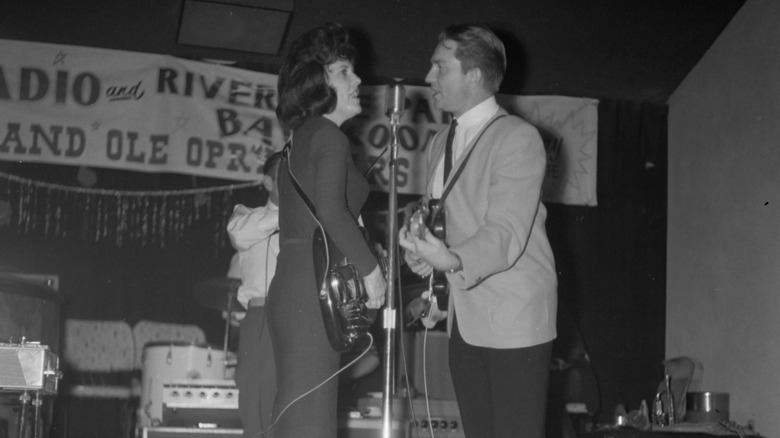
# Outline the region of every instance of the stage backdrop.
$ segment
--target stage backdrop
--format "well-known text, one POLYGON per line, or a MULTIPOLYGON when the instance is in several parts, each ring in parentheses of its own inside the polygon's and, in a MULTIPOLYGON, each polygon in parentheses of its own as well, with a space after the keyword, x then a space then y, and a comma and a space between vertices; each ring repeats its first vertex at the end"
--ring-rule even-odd
MULTIPOLYGON (((0 39, 0 101, 3 107, 3 118, 0 122, 0 160, 114 168, 146 172, 173 172, 241 181, 257 180, 266 157, 282 147, 286 137, 274 114, 277 101, 275 75, 151 54, 0 39)), ((547 151, 548 163, 544 197, 546 202, 596 206, 597 100, 556 96, 499 96, 499 101, 509 110, 529 120, 541 130, 547 151)), ((449 116, 433 108, 428 87, 407 86, 407 108, 401 120, 398 174, 398 193, 421 194, 424 188, 422 152, 433 134, 449 123, 449 116)), ((385 86, 362 86, 361 91, 364 113, 344 126, 365 166, 374 163, 372 181, 375 191, 388 189, 387 153, 381 153, 390 144, 390 130, 384 110, 385 86)))

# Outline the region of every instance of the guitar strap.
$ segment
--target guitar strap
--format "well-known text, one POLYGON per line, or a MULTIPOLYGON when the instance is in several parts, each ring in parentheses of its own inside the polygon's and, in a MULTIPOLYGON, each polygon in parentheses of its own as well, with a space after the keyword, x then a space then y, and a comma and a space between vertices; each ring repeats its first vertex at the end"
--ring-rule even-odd
MULTIPOLYGON (((325 253, 326 259, 326 268, 331 265, 329 244, 326 232, 316 213, 316 209, 314 205, 305 193, 299 183, 292 171, 291 166, 290 153, 293 140, 292 133, 290 138, 283 148, 281 155, 282 160, 286 162, 291 181, 294 187, 302 199, 313 218, 322 232, 323 236, 323 241, 326 249, 325 253)), ((325 285, 326 277, 325 275, 323 278, 323 283, 320 287, 321 290, 325 285)))
POLYGON ((507 114, 503 114, 494 118, 483 128, 474 142, 474 144, 464 159, 461 163, 456 172, 452 177, 448 185, 447 185, 439 199, 439 203, 443 208, 444 201, 449 193, 452 189, 455 183, 463 171, 466 164, 474 150, 477 146, 479 141, 490 126, 494 123, 499 119, 504 117, 507 114))
MULTIPOLYGON (((480 140, 489 127, 499 119, 504 117, 507 114, 501 114, 488 122, 475 139, 471 148, 450 180, 448 185, 444 189, 436 204, 437 206, 436 211, 431 211, 432 216, 442 215, 442 223, 446 225, 446 218, 443 216, 444 212, 444 201, 454 186, 455 183, 463 171, 467 162, 478 145, 480 140)), ((447 284, 446 280, 434 280, 434 274, 431 275, 431 289, 433 294, 438 297, 446 297, 447 291, 447 284), (434 286, 434 283, 441 283, 440 286, 434 286)), ((438 312, 447 311, 448 305, 446 300, 442 300, 443 301, 437 303, 438 312)), ((443 272, 436 275, 443 276, 443 272)))
POLYGON ((281 157, 287 164, 287 168, 293 185, 320 229, 323 235, 325 247, 326 247, 327 262, 326 266, 330 266, 330 254, 328 238, 326 238, 327 234, 324 227, 316 213, 316 209, 313 203, 305 193, 292 171, 291 166, 290 153, 293 141, 292 134, 290 138, 283 148, 281 153, 281 157))
POLYGON ((287 169, 294 187, 299 194, 305 204, 316 221, 321 226, 320 222, 317 216, 315 207, 303 190, 293 173, 291 167, 289 156, 292 144, 292 135, 283 148, 281 155, 282 159, 287 163, 287 169))
MULTIPOLYGON (((282 150, 282 159, 286 162, 291 181, 319 228, 314 229, 312 249, 316 260, 318 254, 324 253, 325 265, 321 275, 322 279, 317 292, 326 333, 329 341, 334 350, 342 352, 351 349, 358 337, 365 335, 369 326, 375 321, 376 311, 365 307, 366 295, 364 283, 356 267, 344 258, 344 262, 337 260, 339 266, 331 266, 331 259, 330 238, 316 214, 315 206, 306 195, 292 171, 290 155, 293 140, 292 135, 282 150), (321 244, 325 251, 318 249, 321 244), (322 235, 317 236, 320 230, 322 235)), ((315 279, 320 276, 314 266, 315 279)))

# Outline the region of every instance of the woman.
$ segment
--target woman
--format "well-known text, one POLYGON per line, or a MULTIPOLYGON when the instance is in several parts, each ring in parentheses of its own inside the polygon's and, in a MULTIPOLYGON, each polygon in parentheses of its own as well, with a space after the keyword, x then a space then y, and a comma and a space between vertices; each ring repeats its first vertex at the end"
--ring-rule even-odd
MULTIPOLYGON (((364 277, 369 297, 367 307, 377 309, 384 303, 386 284, 377 260, 358 227, 357 217, 369 191, 368 184, 352 161, 349 141, 339 128, 342 123, 361 112, 358 96, 359 77, 353 71, 354 48, 345 29, 337 24, 327 24, 303 35, 294 42, 279 75, 277 117, 292 133, 292 145, 289 159, 292 172, 311 201, 322 224, 337 246, 357 268, 364 277)), ((278 174, 280 197, 280 250, 276 272, 270 287, 267 304, 269 329, 276 357, 278 391, 274 411, 275 424, 270 435, 276 438, 337 437, 337 378, 301 398, 297 399, 324 382, 338 370, 340 355, 331 347, 326 334, 316 292, 312 258, 312 237, 316 223, 294 187, 285 165, 278 174)))

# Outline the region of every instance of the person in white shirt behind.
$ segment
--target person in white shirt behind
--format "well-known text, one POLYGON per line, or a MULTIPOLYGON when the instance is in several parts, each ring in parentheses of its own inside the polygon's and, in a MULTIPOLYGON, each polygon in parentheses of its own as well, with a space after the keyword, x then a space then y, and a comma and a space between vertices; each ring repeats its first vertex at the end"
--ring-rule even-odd
POLYGON ((237 300, 248 310, 240 323, 238 357, 235 379, 239 392, 239 412, 243 425, 243 437, 248 438, 261 437, 270 426, 276 390, 276 373, 272 346, 266 323, 265 301, 268 288, 276 270, 276 261, 279 250, 278 193, 276 185, 276 178, 280 161, 280 152, 269 156, 264 165, 263 186, 268 193, 268 200, 265 205, 255 208, 251 208, 241 204, 236 205, 227 226, 228 234, 232 245, 237 251, 232 260, 228 276, 241 279, 241 284, 237 292, 237 300))

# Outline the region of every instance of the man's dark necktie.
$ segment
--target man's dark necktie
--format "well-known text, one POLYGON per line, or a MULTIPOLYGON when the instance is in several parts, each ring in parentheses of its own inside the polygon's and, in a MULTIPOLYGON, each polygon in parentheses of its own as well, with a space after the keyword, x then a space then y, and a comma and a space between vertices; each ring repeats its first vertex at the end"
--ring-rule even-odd
POLYGON ((457 124, 457 120, 453 118, 451 123, 446 141, 445 147, 444 168, 444 182, 446 182, 451 170, 453 162, 452 148, 454 136, 456 130, 457 124))

